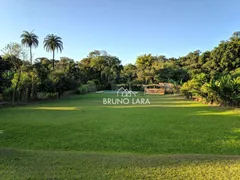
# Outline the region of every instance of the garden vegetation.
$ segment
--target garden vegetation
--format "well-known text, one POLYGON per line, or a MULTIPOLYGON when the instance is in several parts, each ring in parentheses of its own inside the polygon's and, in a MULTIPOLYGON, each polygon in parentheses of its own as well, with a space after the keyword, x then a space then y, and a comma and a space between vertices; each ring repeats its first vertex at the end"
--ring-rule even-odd
POLYGON ((201 52, 198 50, 191 52, 185 56, 177 58, 168 58, 163 55, 156 56, 149 54, 141 55, 137 57, 135 64, 122 65, 120 59, 109 54, 105 51, 94 50, 85 58, 79 61, 75 61, 68 57, 62 57, 56 60, 55 53, 62 52, 64 48, 62 38, 52 34, 45 36, 47 37, 43 40, 45 50, 52 53, 52 58, 40 57, 33 59, 32 51, 39 46, 39 37, 33 32, 24 31, 21 36, 21 44, 17 43, 10 43, 2 50, 3 54, 0 60, 0 92, 2 101, 13 102, 27 102, 40 99, 46 99, 60 97, 65 94, 69 94, 74 93, 81 94, 98 90, 116 89, 120 83, 131 89, 139 90, 141 89, 139 85, 163 82, 170 82, 177 86, 182 85, 181 92, 188 98, 197 97, 198 99, 211 104, 215 103, 227 106, 240 106, 240 39, 239 32, 234 33, 229 40, 220 42, 220 44, 211 51, 201 52))

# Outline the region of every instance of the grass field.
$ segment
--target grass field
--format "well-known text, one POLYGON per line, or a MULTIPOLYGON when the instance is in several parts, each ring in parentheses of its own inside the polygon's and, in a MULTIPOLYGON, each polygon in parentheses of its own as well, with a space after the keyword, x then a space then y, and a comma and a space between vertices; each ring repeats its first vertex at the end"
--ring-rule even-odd
POLYGON ((147 96, 152 104, 140 105, 102 105, 102 98, 115 97, 115 94, 88 94, 47 102, 12 108, 0 109, 0 179, 12 179, 213 179, 239 179, 240 175, 240 124, 240 116, 238 110, 216 107, 210 107, 193 101, 189 101, 179 96, 147 96))

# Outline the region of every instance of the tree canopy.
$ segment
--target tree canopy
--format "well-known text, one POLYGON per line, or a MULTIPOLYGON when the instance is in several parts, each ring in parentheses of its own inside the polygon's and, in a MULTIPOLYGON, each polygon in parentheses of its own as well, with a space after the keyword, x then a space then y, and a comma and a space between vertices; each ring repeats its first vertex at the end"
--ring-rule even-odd
POLYGON ((53 53, 52 59, 45 57, 36 57, 34 63, 32 57, 32 47, 38 48, 38 36, 32 32, 23 31, 21 38, 21 44, 15 43, 9 43, 2 51, 4 56, 0 60, 0 76, 1 80, 0 87, 0 92, 5 100, 9 100, 26 101, 38 98, 39 94, 48 94, 49 97, 56 96, 60 97, 65 91, 76 91, 79 87, 83 87, 81 92, 87 92, 86 88, 101 90, 106 89, 116 89, 116 84, 124 84, 130 88, 144 84, 170 82, 176 85, 182 85, 182 93, 189 97, 196 95, 208 102, 219 102, 228 105, 239 105, 239 96, 240 60, 240 41, 239 32, 234 32, 232 36, 227 41, 222 41, 214 49, 203 52, 199 50, 191 52, 184 56, 177 58, 172 57, 168 58, 163 55, 142 54, 137 57, 135 63, 123 65, 120 59, 104 50, 94 50, 78 62, 68 57, 62 57, 59 59, 55 59, 55 52, 63 52, 63 42, 61 37, 51 34, 47 35, 43 42, 43 47, 48 51, 53 53), (25 45, 30 49, 30 63, 26 54, 25 45), (233 96, 224 96, 225 92, 231 93, 233 96))

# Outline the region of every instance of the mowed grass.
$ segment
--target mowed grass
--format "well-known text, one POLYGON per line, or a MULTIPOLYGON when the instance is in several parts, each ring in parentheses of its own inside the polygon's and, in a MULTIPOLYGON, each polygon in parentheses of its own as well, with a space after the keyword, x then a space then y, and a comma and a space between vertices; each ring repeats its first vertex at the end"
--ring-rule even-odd
POLYGON ((224 179, 230 177, 239 177, 240 159, 240 136, 240 119, 239 110, 216 107, 211 107, 192 101, 186 100, 182 97, 169 95, 163 96, 139 96, 139 98, 149 98, 151 104, 141 105, 103 105, 103 98, 115 98, 115 94, 86 94, 69 98, 12 108, 0 109, 0 178, 5 179, 39 179, 167 179, 191 179, 195 177, 202 179, 218 177, 224 179))
POLYGON ((0 178, 4 180, 13 179, 24 179, 22 180, 31 179, 47 180, 58 179, 72 179, 76 180, 81 179, 121 179, 160 179, 164 180, 169 179, 184 179, 200 179, 204 180, 209 179, 239 179, 240 175, 240 156, 232 156, 194 155, 139 155, 125 154, 93 153, 49 151, 30 151, 2 149, 0 152, 1 157, 0 168, 0 178))

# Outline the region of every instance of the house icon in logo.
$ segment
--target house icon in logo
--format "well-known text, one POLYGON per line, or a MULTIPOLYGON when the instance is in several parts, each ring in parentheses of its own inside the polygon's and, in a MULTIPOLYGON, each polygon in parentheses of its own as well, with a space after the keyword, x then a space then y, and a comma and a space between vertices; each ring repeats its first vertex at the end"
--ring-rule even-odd
POLYGON ((119 89, 118 88, 117 95, 118 96, 127 97, 136 96, 137 92, 134 92, 130 90, 126 89, 122 87, 119 89))

